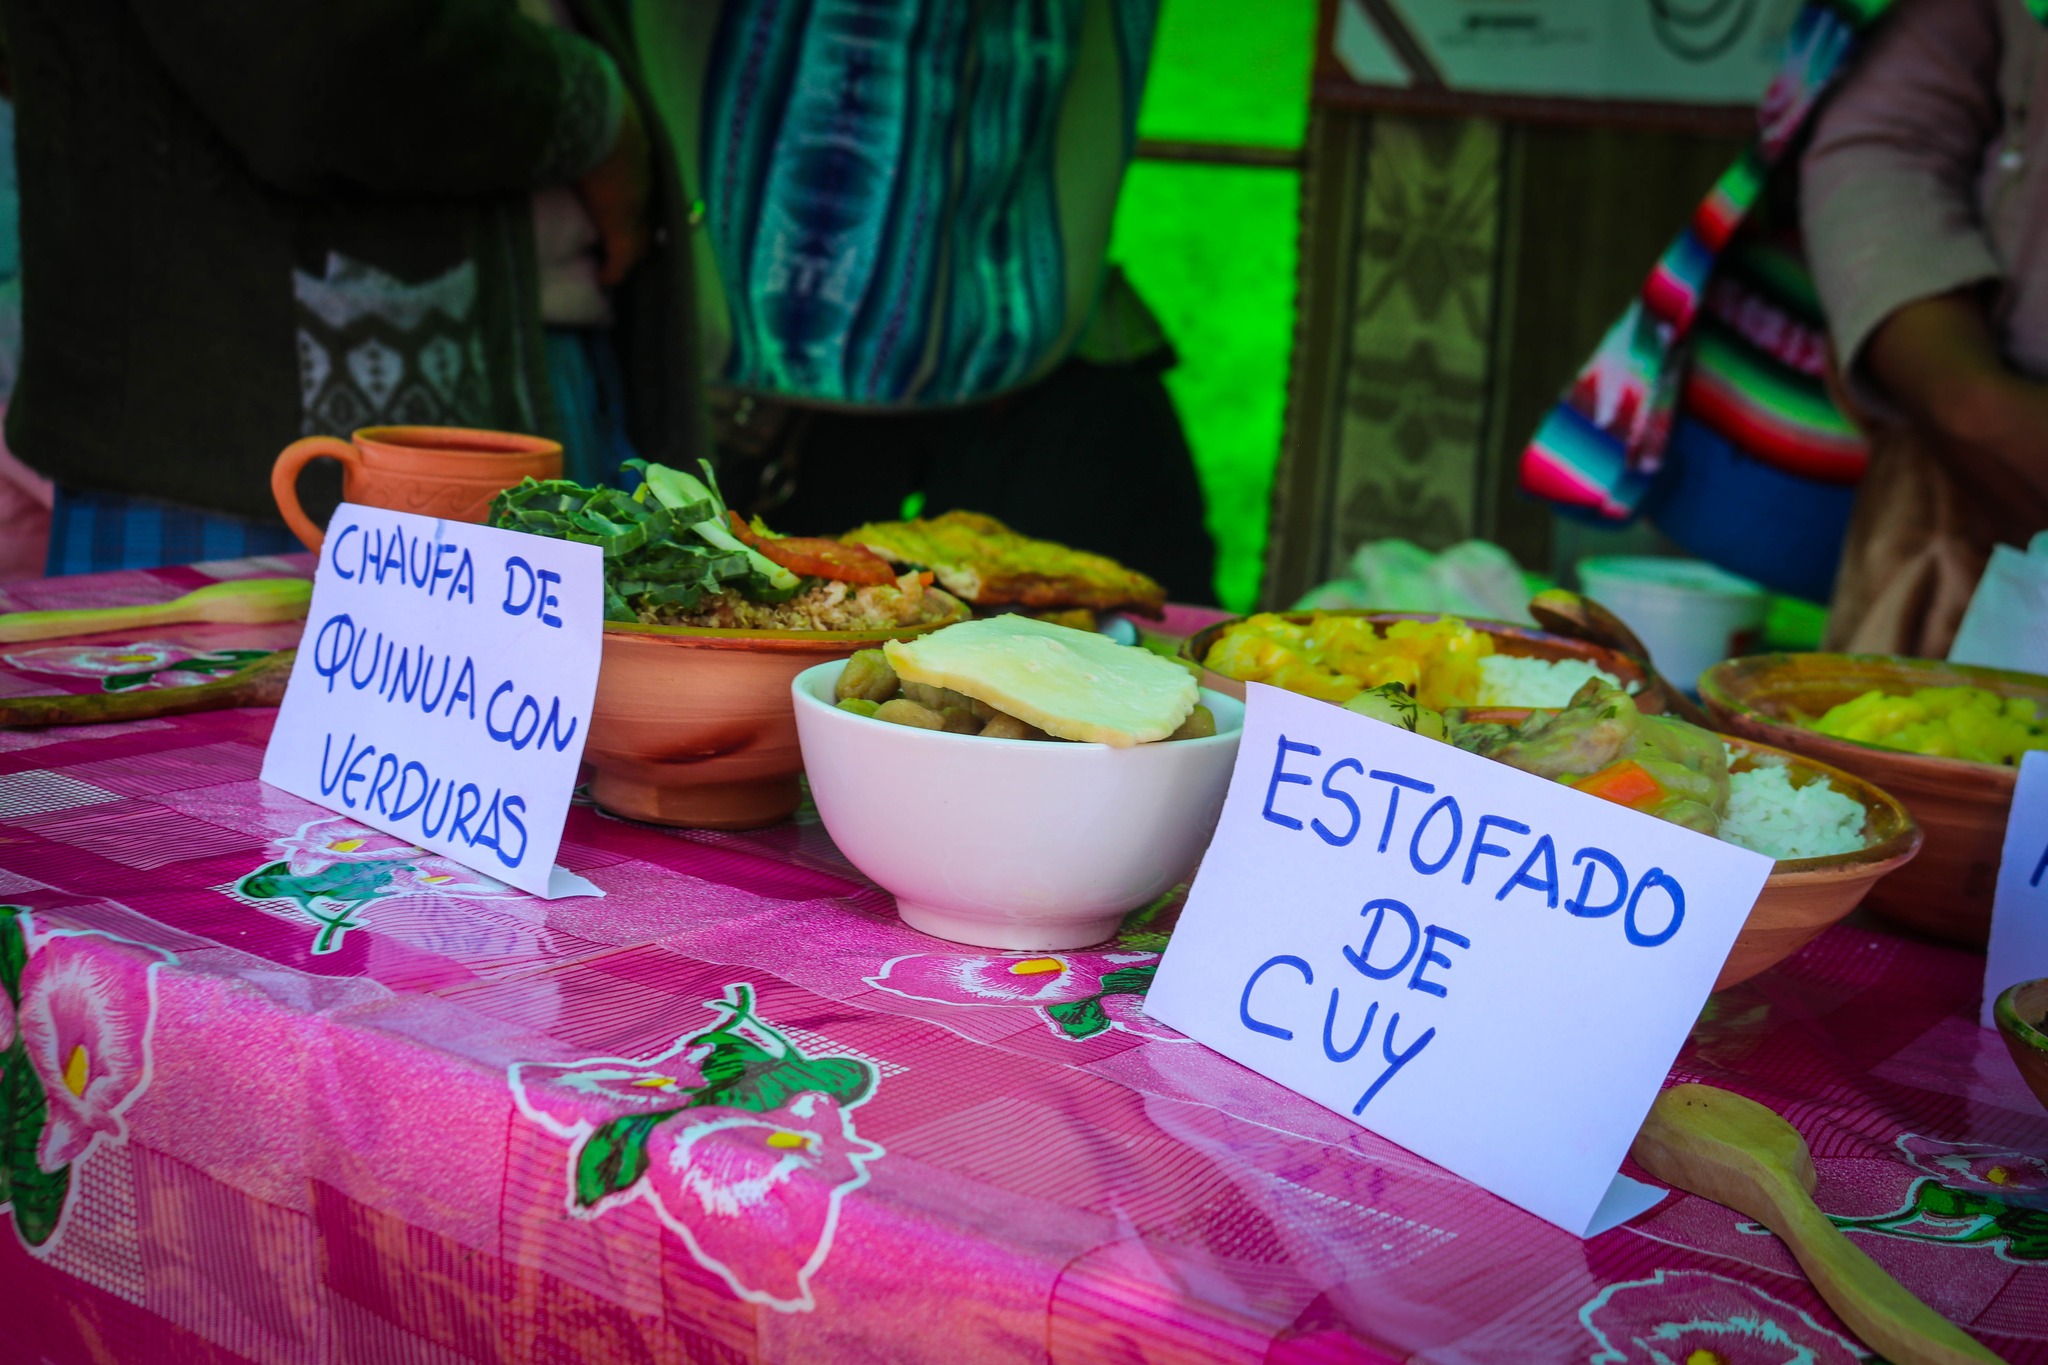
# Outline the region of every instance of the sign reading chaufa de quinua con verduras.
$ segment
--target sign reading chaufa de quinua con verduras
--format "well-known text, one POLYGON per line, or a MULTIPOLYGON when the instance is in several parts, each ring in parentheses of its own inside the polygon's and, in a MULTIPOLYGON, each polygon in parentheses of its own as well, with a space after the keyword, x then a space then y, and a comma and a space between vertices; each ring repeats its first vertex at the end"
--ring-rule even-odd
POLYGON ((1648 1208, 1661 1193, 1617 1173, 1772 866, 1771 859, 1327 703, 1251 683, 1241 747, 1223 814, 1144 1006, 1151 1016, 1571 1232, 1590 1235, 1648 1208))
POLYGON ((602 647, 602 558, 595 546, 344 503, 331 520, 319 560, 307 625, 261 773, 266 782, 539 896, 598 894, 593 885, 554 865, 587 733, 602 647))

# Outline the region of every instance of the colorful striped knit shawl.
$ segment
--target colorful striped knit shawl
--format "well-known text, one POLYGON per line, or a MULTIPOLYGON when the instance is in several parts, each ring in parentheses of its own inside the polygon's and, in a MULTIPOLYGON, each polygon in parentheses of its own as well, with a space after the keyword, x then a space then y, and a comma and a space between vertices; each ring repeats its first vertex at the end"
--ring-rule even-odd
POLYGON ((1099 280, 1110 212, 1130 149, 1159 0, 727 0, 707 68, 700 150, 706 220, 731 321, 724 382, 792 399, 893 406, 951 403, 989 395, 1035 378, 1059 358, 1085 321, 1099 280), (1061 130, 1077 97, 1088 109, 1119 108, 1121 121, 1082 130, 1093 143, 1084 156, 1061 130), (1114 44, 1114 60, 1088 63, 1082 55, 1095 43, 1114 44), (1097 80, 1120 83, 1117 92, 1075 88, 1097 80))
MULTIPOLYGON (((1821 0, 1802 9, 1789 35, 1785 59, 1761 103, 1759 138, 1721 177, 1652 270, 1639 296, 1617 321, 1522 454, 1521 483, 1526 492, 1613 522, 1632 519, 1661 465, 1673 422, 1679 412, 1719 432, 1743 451, 1783 471, 1828 483, 1856 483, 1868 456, 1862 438, 1825 392, 1825 325, 1798 252, 1761 233, 1740 232, 1760 204, 1767 178, 1799 136, 1828 88, 1847 70, 1862 41, 1895 0, 1821 0)), ((2048 20, 2048 0, 2026 0, 2036 18, 2048 20)))

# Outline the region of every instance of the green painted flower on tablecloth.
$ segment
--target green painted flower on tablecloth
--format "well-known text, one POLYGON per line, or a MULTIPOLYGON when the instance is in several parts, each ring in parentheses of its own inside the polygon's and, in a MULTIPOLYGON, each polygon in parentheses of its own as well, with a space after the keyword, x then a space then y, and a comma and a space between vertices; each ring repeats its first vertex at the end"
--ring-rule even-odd
POLYGON ((2002 1259, 2018 1263, 2048 1262, 2048 1208, 2019 1203, 2006 1196, 1984 1191, 1954 1188, 1930 1177, 1914 1181, 1901 1208, 1891 1213, 1868 1218, 1829 1217, 1843 1231, 1874 1233, 1908 1240, 1990 1248, 2002 1259))
POLYGON ((162 950, 93 931, 41 931, 25 907, 0 904, 0 1209, 11 1208, 16 1235, 34 1252, 47 1252, 59 1235, 76 1188, 76 1172, 96 1149, 126 1141, 126 1113, 150 1083, 157 968, 176 959, 162 950))
POLYGON ((1908 1164, 1953 1187, 2004 1196, 2008 1202, 2048 1208, 2048 1156, 2014 1151, 1999 1144, 1951 1141, 1907 1133, 1896 1142, 1908 1164))
POLYGON ((303 824, 292 836, 275 841, 282 858, 256 869, 233 884, 233 894, 249 900, 280 902, 319 926, 311 952, 319 956, 340 950, 348 929, 364 927, 363 911, 376 904, 413 896, 482 899, 519 895, 515 890, 450 858, 421 849, 400 838, 338 815, 303 824))
POLYGON ((571 1145, 566 1200, 569 1213, 588 1220, 640 1199, 683 1240, 696 1262, 720 1276, 740 1298, 786 1313, 814 1308, 811 1281, 831 1250, 844 1196, 867 1182, 867 1166, 885 1151, 856 1132, 854 1110, 873 1096, 877 1076, 874 1066, 854 1056, 809 1056, 756 1014, 754 987, 736 983, 705 1005, 720 1015, 712 1025, 648 1059, 596 1058, 567 1063, 518 1063, 509 1068, 508 1081, 521 1113, 571 1145))
POLYGON ((9 653, 0 657, 9 667, 31 672, 99 679, 102 691, 112 693, 203 684, 227 676, 269 653, 265 650, 233 649, 208 650, 172 643, 147 641, 115 646, 52 646, 9 653))
POLYGON ((1036 953, 919 952, 886 960, 866 984, 907 999, 952 1006, 1032 1009, 1062 1039, 1080 1043, 1115 1031, 1162 1042, 1186 1042, 1186 1036, 1150 1018, 1142 1007, 1187 888, 1181 885, 1126 917, 1115 940, 1101 949, 1036 953))
MULTIPOLYGON (((1874 1234, 1910 1241, 1987 1248, 2003 1260, 2026 1265, 2048 1261, 2048 1159, 1991 1144, 1951 1141, 1907 1133, 1897 1141, 1908 1165, 1931 1174, 1912 1181, 1899 1208, 1871 1217, 1828 1216, 1844 1232, 1874 1234)), ((1750 1234, 1772 1235, 1759 1224, 1742 1223, 1739 1229, 1750 1234)))
POLYGON ((1032 1007, 1058 1037, 1079 1042, 1116 1030, 1163 1041, 1183 1041, 1183 1035, 1149 1018, 1142 1007, 1161 955, 1152 952, 1094 951, 1082 952, 985 954, 935 952, 911 954, 889 960, 866 984, 909 999, 956 1006, 1032 1007))

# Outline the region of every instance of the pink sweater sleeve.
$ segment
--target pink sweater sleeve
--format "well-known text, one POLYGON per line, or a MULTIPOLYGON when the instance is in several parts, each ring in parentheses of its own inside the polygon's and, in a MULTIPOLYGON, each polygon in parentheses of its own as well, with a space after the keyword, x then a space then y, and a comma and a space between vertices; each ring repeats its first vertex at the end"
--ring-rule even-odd
POLYGON ((1801 216, 1808 260, 1827 316, 1844 375, 1861 399, 1875 398, 1857 371, 1863 347, 1879 324, 1903 305, 1997 277, 2002 272, 1978 212, 1977 187, 1987 149, 1998 134, 2002 118, 1998 95, 1999 27, 1996 0, 1901 0, 1822 110, 1801 165, 1801 216))

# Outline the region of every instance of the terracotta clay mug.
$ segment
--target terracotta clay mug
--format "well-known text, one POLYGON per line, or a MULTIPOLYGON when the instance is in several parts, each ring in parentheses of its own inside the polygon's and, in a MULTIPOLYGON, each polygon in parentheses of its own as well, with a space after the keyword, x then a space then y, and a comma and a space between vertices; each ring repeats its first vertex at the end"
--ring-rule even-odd
POLYGON ((283 449, 272 470, 272 491, 283 518, 301 541, 318 554, 325 535, 302 510, 295 487, 300 470, 313 459, 332 458, 343 464, 343 499, 354 503, 475 524, 484 523, 492 497, 528 477, 544 480, 562 477, 563 455, 559 443, 534 436, 485 430, 427 426, 387 426, 357 430, 349 442, 325 435, 302 438, 283 449))

